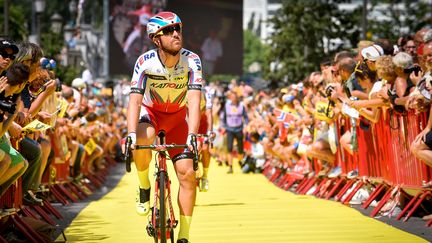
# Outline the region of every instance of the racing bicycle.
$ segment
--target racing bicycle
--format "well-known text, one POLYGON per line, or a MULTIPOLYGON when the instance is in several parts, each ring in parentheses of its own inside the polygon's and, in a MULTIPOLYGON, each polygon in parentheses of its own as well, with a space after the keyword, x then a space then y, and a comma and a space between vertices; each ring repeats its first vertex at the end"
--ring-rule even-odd
MULTIPOLYGON (((153 145, 136 145, 134 149, 136 150, 143 149, 150 149, 157 152, 155 167, 155 185, 153 205, 150 216, 149 222, 146 228, 148 235, 154 238, 155 243, 159 242, 164 243, 169 239, 174 243, 174 230, 178 224, 178 220, 176 220, 172 204, 170 187, 171 183, 168 174, 166 161, 169 156, 167 152, 169 149, 182 148, 188 148, 188 144, 165 144, 165 140, 166 134, 164 130, 160 130, 157 135, 159 142, 153 145)), ((131 138, 127 136, 125 144, 125 153, 124 155, 127 173, 131 171, 132 150, 131 145, 131 138)), ((198 167, 198 162, 197 153, 194 153, 193 165, 195 172, 198 167)), ((197 151, 197 144, 196 137, 192 136, 192 144, 194 151, 197 151)))

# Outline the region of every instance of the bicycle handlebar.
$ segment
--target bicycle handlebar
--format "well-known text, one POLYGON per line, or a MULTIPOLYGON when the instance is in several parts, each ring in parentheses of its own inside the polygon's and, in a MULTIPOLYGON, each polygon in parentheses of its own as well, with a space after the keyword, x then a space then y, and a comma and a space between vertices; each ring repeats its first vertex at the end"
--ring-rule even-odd
POLYGON ((189 146, 185 144, 163 144, 161 145, 137 145, 135 146, 135 150, 148 149, 154 150, 157 151, 166 151, 170 149, 181 148, 186 148, 189 146))
MULTIPOLYGON (((186 144, 163 144, 159 145, 135 145, 135 150, 148 149, 150 149, 156 151, 166 151, 170 149, 181 148, 186 148, 190 147, 186 144)), ((126 137, 125 146, 124 161, 126 164, 126 171, 129 172, 131 171, 131 155, 132 147, 131 149, 132 139, 129 137, 130 136, 126 137)), ((193 167, 195 171, 198 169, 198 160, 197 137, 193 135, 192 140, 192 145, 194 152, 193 151, 194 156, 193 161, 193 167)))
POLYGON ((207 138, 211 149, 213 149, 213 139, 209 136, 211 135, 205 134, 199 134, 195 135, 197 136, 197 138, 203 137, 201 138, 207 138))

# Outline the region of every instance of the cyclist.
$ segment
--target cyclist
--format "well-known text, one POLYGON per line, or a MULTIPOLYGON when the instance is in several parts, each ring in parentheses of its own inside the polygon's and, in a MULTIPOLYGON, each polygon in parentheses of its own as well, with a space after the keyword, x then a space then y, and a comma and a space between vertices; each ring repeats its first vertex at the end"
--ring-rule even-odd
POLYGON ((201 113, 200 125, 198 132, 200 134, 206 134, 209 136, 202 141, 201 155, 201 159, 203 166, 203 173, 199 181, 199 190, 204 192, 208 191, 209 187, 209 182, 207 177, 209 168, 210 160, 211 160, 209 146, 209 142, 214 139, 215 135, 213 131, 212 112, 212 97, 211 93, 207 88, 209 87, 202 87, 200 107, 201 113))
MULTIPOLYGON (((157 48, 142 54, 136 61, 131 82, 131 89, 127 115, 128 133, 132 140, 132 144, 148 145, 153 144, 157 131, 162 129, 166 131, 166 143, 189 144, 189 150, 175 149, 169 151, 180 185, 178 200, 180 211, 180 229, 177 242, 188 243, 190 225, 196 196, 195 172, 193 168, 192 139, 198 131, 200 116, 200 96, 202 84, 202 72, 200 57, 192 52, 183 48, 182 23, 179 17, 171 12, 160 12, 151 18, 147 25, 147 34, 157 48), (186 110, 186 103, 190 104, 186 110)), ((136 210, 139 215, 145 215, 149 214, 150 182, 148 177, 149 171, 149 163, 152 157, 151 150, 138 150, 133 153, 139 179, 139 185, 137 196, 136 210)))

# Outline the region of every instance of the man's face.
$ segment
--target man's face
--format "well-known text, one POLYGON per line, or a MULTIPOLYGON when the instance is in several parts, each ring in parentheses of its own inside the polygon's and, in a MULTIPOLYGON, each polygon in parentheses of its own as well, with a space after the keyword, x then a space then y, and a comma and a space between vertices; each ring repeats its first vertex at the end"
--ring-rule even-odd
POLYGON ((406 52, 412 56, 415 56, 416 55, 417 47, 414 41, 413 40, 409 40, 404 47, 405 51, 406 52))
POLYGON ((6 48, 2 50, 0 50, 0 69, 2 70, 6 70, 11 64, 15 57, 15 55, 13 55, 13 52, 11 48, 6 48))
POLYGON ((332 75, 332 82, 336 82, 340 83, 342 81, 341 78, 341 71, 339 65, 340 64, 337 64, 333 66, 331 71, 332 75))
POLYGON ((432 69, 432 42, 430 42, 426 44, 423 49, 423 53, 422 58, 428 71, 431 71, 432 69))
POLYGON ((368 67, 371 71, 376 71, 375 61, 370 60, 366 60, 366 63, 368 67))
POLYGON ((182 39, 182 29, 180 25, 173 25, 164 28, 157 34, 156 35, 156 39, 158 35, 160 39, 160 48, 165 51, 171 54, 175 54, 178 53, 183 46, 182 39))

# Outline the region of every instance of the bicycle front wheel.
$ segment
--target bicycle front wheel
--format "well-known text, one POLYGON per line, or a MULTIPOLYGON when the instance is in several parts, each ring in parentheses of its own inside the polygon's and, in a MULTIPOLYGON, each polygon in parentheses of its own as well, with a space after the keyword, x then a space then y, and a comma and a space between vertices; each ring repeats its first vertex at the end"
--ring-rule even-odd
POLYGON ((159 176, 159 224, 159 228, 161 243, 167 243, 166 238, 167 240, 166 233, 166 221, 167 223, 166 216, 166 207, 165 200, 166 180, 166 173, 162 172, 159 176))

